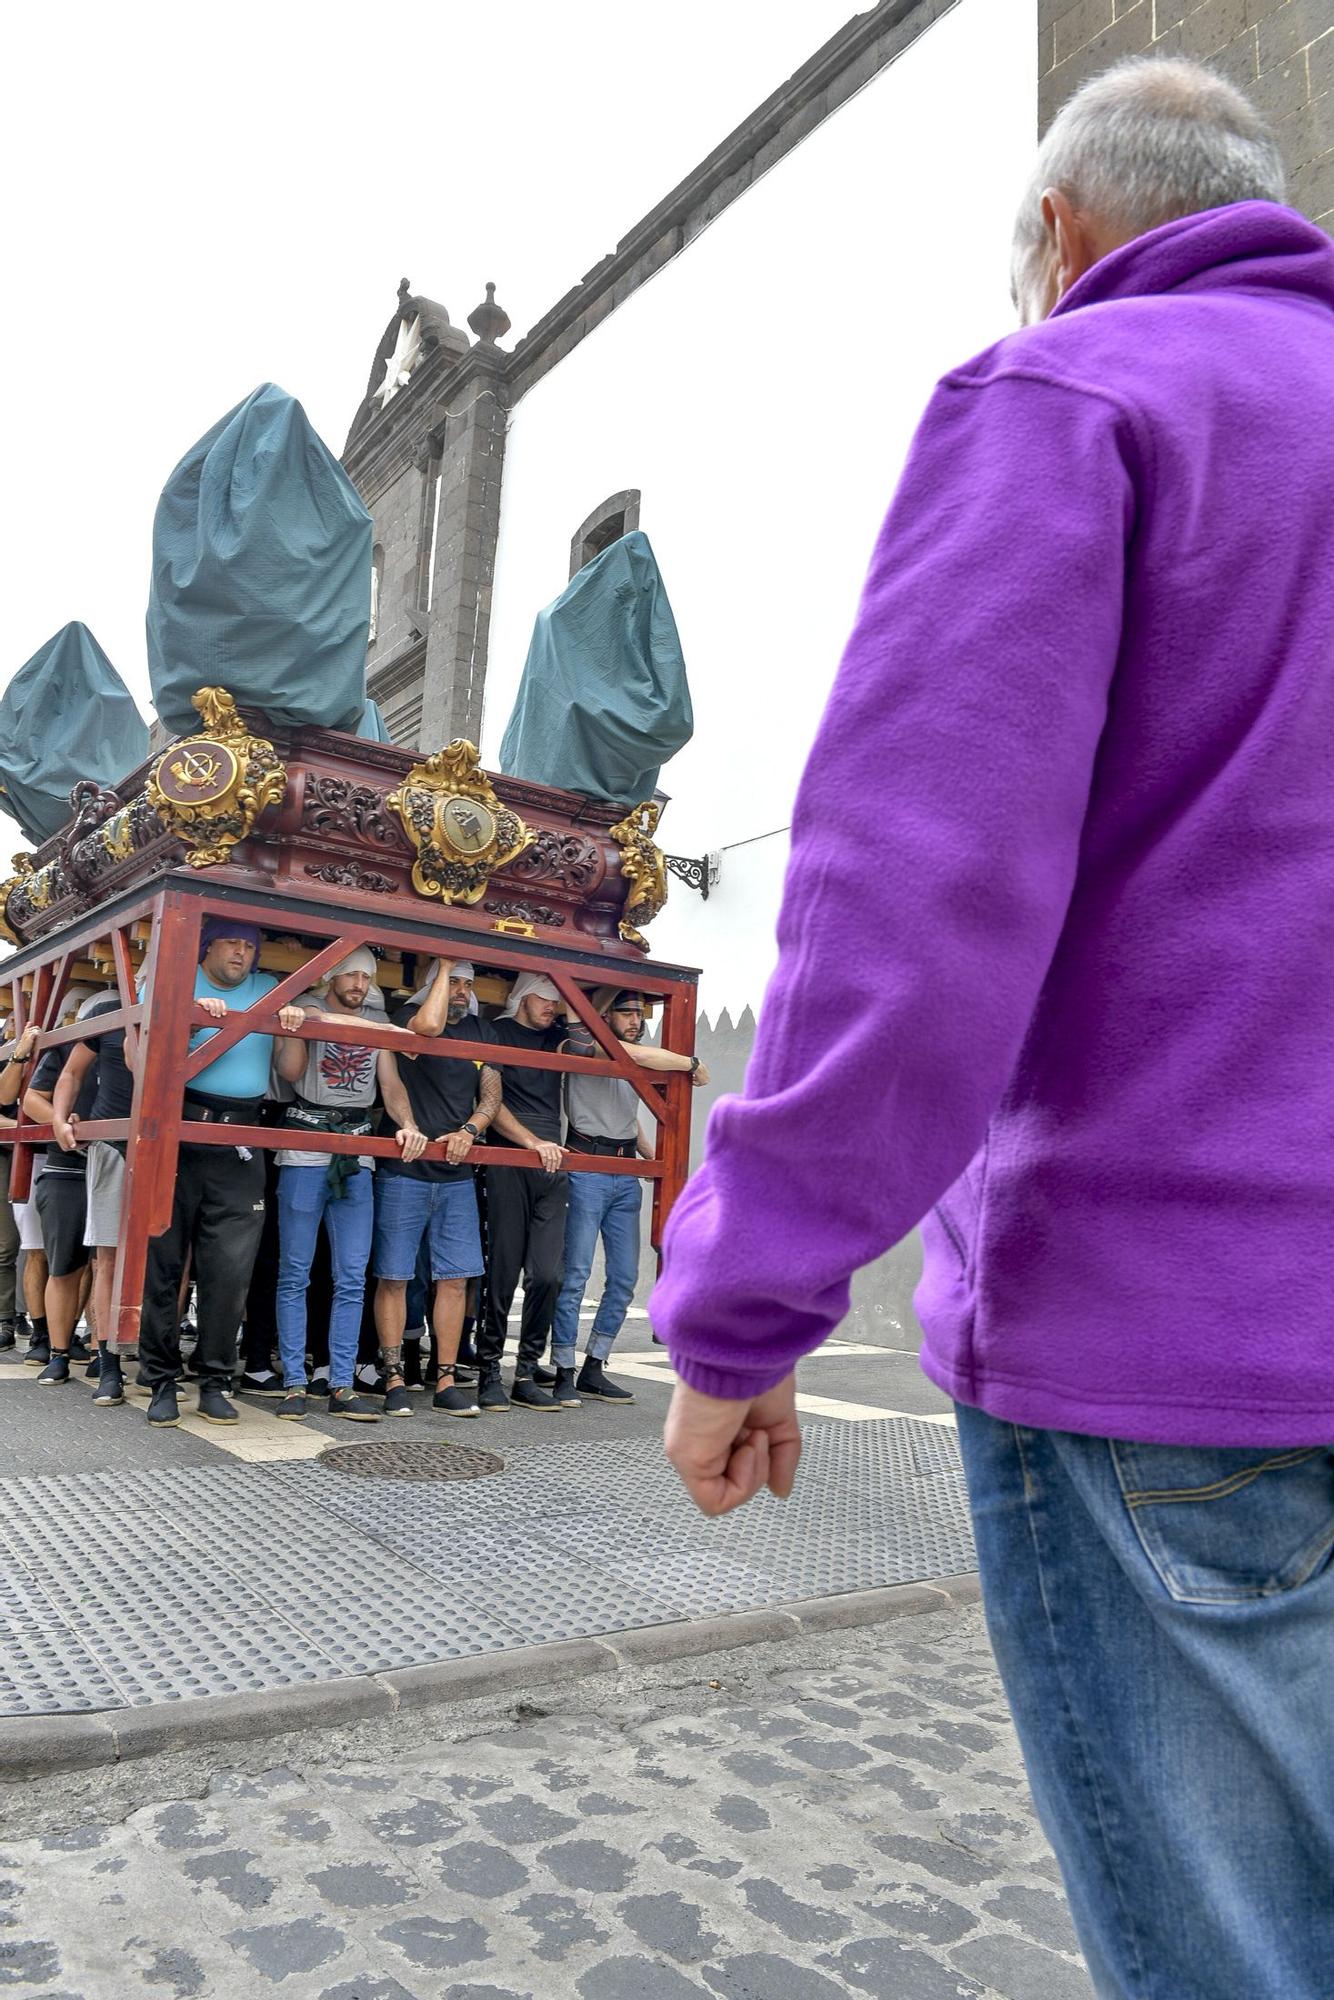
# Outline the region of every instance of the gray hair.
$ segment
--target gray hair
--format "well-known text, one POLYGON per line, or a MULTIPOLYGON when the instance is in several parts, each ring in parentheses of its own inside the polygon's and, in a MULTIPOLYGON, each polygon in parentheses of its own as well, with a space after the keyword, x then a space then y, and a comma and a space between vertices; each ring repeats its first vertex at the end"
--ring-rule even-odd
POLYGON ((1125 61, 1095 76, 1066 103, 1046 135, 1018 214, 1015 244, 1019 256, 1031 255, 1044 236, 1040 201, 1046 188, 1060 189, 1076 208, 1135 236, 1183 216, 1252 199, 1284 202, 1287 193, 1279 147, 1269 126, 1242 92, 1206 67, 1185 60, 1148 57, 1125 61))

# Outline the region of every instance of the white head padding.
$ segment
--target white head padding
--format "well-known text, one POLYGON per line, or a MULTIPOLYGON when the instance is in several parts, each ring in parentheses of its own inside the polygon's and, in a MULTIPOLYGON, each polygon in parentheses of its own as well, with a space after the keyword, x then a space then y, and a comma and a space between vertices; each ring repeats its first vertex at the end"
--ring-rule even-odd
MULTIPOLYGON (((447 967, 447 975, 450 980, 459 979, 471 982, 475 976, 473 962, 464 960, 452 961, 445 959, 437 959, 427 979, 412 995, 406 1004, 413 1007, 420 1007, 430 994, 443 967, 447 967)), ((475 995, 470 998, 468 1012, 473 1015, 478 1011, 475 995)))
POLYGON ((500 1018, 515 1018, 519 1007, 525 998, 532 997, 551 1000, 561 1005, 561 997, 553 982, 545 977, 534 973, 524 973, 517 976, 500 1018))
POLYGON ((68 986, 60 1004, 61 1021, 68 1019, 72 1014, 81 1015, 82 1010, 92 1002, 104 997, 105 989, 92 987, 85 984, 73 983, 68 986))
POLYGON ((323 976, 320 985, 327 986, 337 977, 363 974, 372 981, 376 979, 377 961, 369 948, 363 946, 355 949, 323 976))

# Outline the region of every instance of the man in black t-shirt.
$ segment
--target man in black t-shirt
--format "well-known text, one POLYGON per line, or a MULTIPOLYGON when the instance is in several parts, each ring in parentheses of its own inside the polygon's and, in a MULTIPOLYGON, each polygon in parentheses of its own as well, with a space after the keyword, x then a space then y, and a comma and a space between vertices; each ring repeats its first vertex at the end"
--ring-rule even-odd
MULTIPOLYGON (((93 1307, 99 1345, 96 1402, 108 1406, 124 1402, 121 1356, 109 1346, 111 1305, 125 1171, 125 1141, 94 1140, 86 1148, 87 1219, 84 1237, 93 1257, 93 1307)), ((69 1057, 53 1092, 53 1123, 57 1141, 68 1158, 79 1157, 79 1120, 129 1118, 135 1080, 124 1059, 125 1031, 122 1025, 73 1045, 69 1057), (90 1101, 85 1101, 89 1080, 95 1087, 90 1101)), ((84 1017, 91 1025, 100 1014, 121 1010, 122 1000, 114 993, 96 1000, 84 1017)))
MULTIPOLYGON (((71 1359, 89 1360, 88 1348, 73 1342, 89 1255, 84 1243, 86 1216, 86 1161, 81 1149, 66 1150, 55 1137, 46 1148, 46 1166, 34 1183, 33 1197, 40 1220, 48 1267, 45 1302, 51 1357, 37 1380, 43 1386, 63 1385, 69 1380, 71 1359)), ((54 1119, 53 1094, 70 1060, 74 1043, 51 1046, 40 1058, 24 1099, 24 1112, 35 1122, 51 1125, 54 1119)), ((88 1116, 98 1087, 95 1072, 82 1076, 78 1105, 82 1115, 88 1116)))
POLYGON ((491 1023, 474 1023, 479 1038, 498 1046, 497 1066, 503 1073, 503 1100, 494 1123, 498 1140, 539 1153, 541 1168, 503 1167, 487 1169, 486 1186, 489 1244, 485 1312, 476 1342, 479 1366, 478 1401, 483 1410, 515 1406, 534 1411, 555 1412, 563 1406, 534 1379, 549 1336, 561 1282, 569 1177, 561 1171, 562 1071, 505 1064, 504 1048, 559 1053, 567 1036, 559 993, 550 980, 527 972, 516 979, 503 1014, 491 1023), (525 1286, 518 1354, 511 1393, 507 1397, 500 1373, 511 1305, 521 1271, 525 1286))
MULTIPOLYGON (((427 1236, 435 1291, 432 1311, 437 1373, 433 1407, 449 1416, 472 1417, 481 1414, 476 1399, 456 1384, 454 1371, 463 1321, 468 1279, 482 1274, 483 1264, 475 1188, 467 1154, 491 1125, 501 1101, 500 1078, 494 1070, 463 1058, 423 1051, 413 1058, 395 1062, 417 1129, 431 1140, 444 1140, 445 1158, 384 1159, 377 1172, 373 1267, 376 1275, 375 1316, 388 1415, 412 1413, 404 1385, 402 1356, 408 1283, 413 1277, 422 1240, 427 1236)), ((391 1022, 438 1046, 450 1040, 482 1040, 471 1017, 473 967, 469 962, 441 960, 426 988, 393 1014, 391 1022)))

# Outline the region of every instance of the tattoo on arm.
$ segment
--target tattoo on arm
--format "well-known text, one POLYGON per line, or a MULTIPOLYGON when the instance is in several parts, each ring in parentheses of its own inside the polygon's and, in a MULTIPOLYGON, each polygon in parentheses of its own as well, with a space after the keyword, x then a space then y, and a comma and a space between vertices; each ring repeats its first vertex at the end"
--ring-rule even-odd
POLYGON ((485 1127, 489 1127, 494 1121, 502 1101, 502 1086, 499 1071, 484 1066, 480 1074, 479 1091, 474 1122, 485 1122, 485 1127))

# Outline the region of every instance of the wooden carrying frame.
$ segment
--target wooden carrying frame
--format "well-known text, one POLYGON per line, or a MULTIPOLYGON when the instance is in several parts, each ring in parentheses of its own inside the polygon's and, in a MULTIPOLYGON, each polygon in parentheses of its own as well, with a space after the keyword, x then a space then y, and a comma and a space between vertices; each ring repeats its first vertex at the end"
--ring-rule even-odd
MULTIPOLYGON (((125 1059, 135 1078, 129 1119, 80 1121, 80 1138, 125 1141, 127 1166, 108 1342, 115 1350, 137 1346, 148 1242, 169 1227, 181 1144, 291 1148, 294 1135, 285 1128, 197 1122, 183 1116, 185 1088, 223 1051, 249 1033, 281 1034, 276 1015, 360 945, 478 962, 506 976, 532 971, 547 976, 606 1053, 601 1059, 541 1053, 453 1039, 433 1052, 456 1059, 623 1078, 658 1120, 655 1156, 651 1161, 566 1153, 568 1171, 634 1175, 653 1185, 651 1237, 655 1249, 688 1172, 692 1083, 687 1072, 655 1072, 633 1063, 592 1004, 590 989, 613 983, 642 991, 663 1005, 662 1048, 688 1056, 694 1051, 696 972, 645 960, 617 961, 600 952, 480 935, 474 926, 451 926, 444 912, 390 921, 360 910, 337 913, 302 898, 214 888, 201 878, 176 876, 15 953, 0 966, 0 985, 11 983, 17 1032, 34 1022, 41 1032, 18 1099, 19 1124, 0 1138, 13 1146, 10 1199, 23 1202, 30 1195, 33 1149, 51 1141, 50 1128, 25 1120, 21 1103, 40 1053, 56 1044, 89 1039, 87 1022, 57 1026, 75 963, 108 939, 120 1007, 98 1015, 98 1032, 126 1028, 125 1059), (202 920, 225 913, 279 936, 295 932, 328 941, 252 1006, 218 1022, 196 1004, 194 993, 202 920), (145 923, 150 927, 139 999, 132 942, 145 923), (190 1036, 202 1026, 217 1032, 191 1053, 190 1036)), ((299 1029, 299 1038, 405 1050, 405 1031, 356 1019, 343 1028, 324 1020, 299 1029)), ((399 1151, 395 1139, 301 1130, 300 1150, 391 1157, 399 1151)), ((504 1168, 540 1166, 535 1152, 478 1143, 467 1163, 504 1168)), ((433 1141, 425 1157, 443 1158, 443 1145, 433 1141)))

